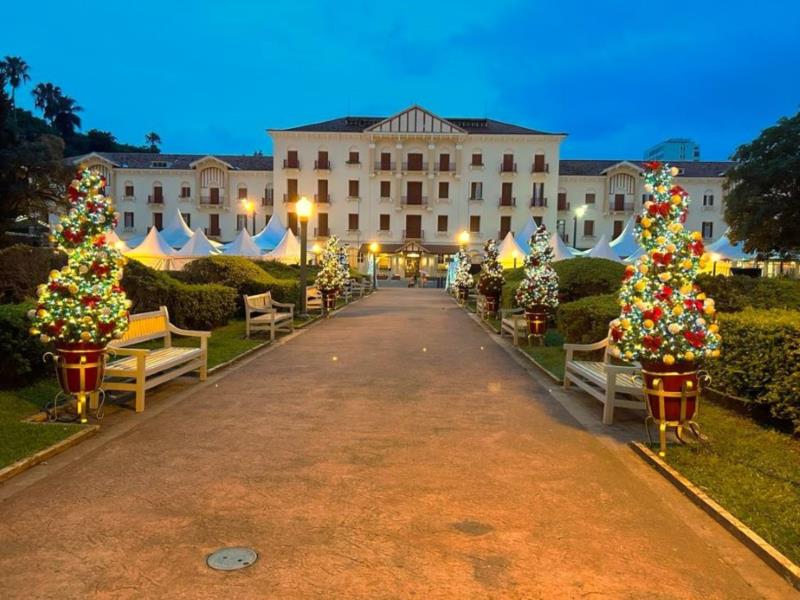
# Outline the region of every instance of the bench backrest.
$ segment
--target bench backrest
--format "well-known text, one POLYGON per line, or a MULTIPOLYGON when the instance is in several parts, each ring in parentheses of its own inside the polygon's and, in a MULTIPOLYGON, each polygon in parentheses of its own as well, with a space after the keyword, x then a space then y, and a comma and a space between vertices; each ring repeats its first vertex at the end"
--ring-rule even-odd
POLYGON ((157 311, 147 312, 130 315, 128 331, 121 338, 110 343, 109 346, 123 347, 135 345, 144 342, 155 339, 164 338, 170 338, 169 323, 169 317, 167 308, 163 306, 157 311))
POLYGON ((255 295, 244 295, 245 307, 248 308, 255 308, 257 309, 270 308, 272 303, 271 292, 268 291, 264 293, 255 295))

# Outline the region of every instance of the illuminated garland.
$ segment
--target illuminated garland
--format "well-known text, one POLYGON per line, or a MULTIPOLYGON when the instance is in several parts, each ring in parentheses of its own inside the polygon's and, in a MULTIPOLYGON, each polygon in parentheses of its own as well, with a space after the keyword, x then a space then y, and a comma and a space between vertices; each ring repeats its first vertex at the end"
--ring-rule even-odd
POLYGON ((324 292, 331 292, 336 291, 343 287, 349 275, 349 269, 343 265, 342 258, 343 251, 336 236, 332 236, 327 242, 323 248, 320 255, 321 267, 316 276, 315 280, 315 284, 318 289, 324 292))
POLYGON ((120 285, 125 259, 117 249, 108 244, 106 237, 116 223, 111 199, 101 194, 106 182, 101 176, 86 169, 79 172, 68 188, 69 210, 52 229, 50 238, 68 257, 68 264, 60 270, 52 270, 47 283, 38 287, 38 307, 29 314, 33 321, 31 335, 38 335, 43 342, 86 343, 102 345, 123 335, 128 327, 128 311, 130 303, 120 285))
POLYGON ((499 251, 496 241, 493 239, 488 239, 484 245, 484 259, 481 265, 481 272, 478 284, 478 291, 485 296, 494 297, 498 297, 502 291, 504 281, 503 268, 498 259, 499 251))
POLYGON ((474 281, 470 272, 471 268, 471 260, 463 247, 455 254, 454 259, 456 262, 456 269, 454 277, 453 284, 457 289, 464 290, 470 289, 473 285, 474 281))
POLYGON ((552 266, 553 250, 549 243, 550 236, 544 226, 540 226, 530 239, 530 254, 526 256, 524 264, 525 276, 519 285, 515 295, 517 305, 529 310, 540 307, 555 309, 558 305, 559 278, 552 266))
POLYGON ((697 361, 704 357, 718 357, 721 341, 716 322, 714 301, 706 297, 694 282, 698 273, 709 261, 699 232, 689 232, 684 229, 689 203, 689 193, 671 181, 679 171, 655 161, 646 163, 644 191, 652 196, 643 206, 642 214, 637 219, 635 237, 645 251, 635 264, 627 267, 620 293, 621 316, 611 323, 611 353, 628 361, 637 360, 650 364, 695 368, 697 361))

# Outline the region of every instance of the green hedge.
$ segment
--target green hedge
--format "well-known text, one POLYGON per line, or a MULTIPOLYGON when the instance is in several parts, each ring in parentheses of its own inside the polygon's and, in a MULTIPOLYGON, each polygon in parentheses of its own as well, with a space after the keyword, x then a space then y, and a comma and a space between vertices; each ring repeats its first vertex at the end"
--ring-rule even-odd
POLYGON ((559 293, 561 303, 570 302, 590 296, 609 294, 615 294, 619 291, 626 265, 605 259, 577 257, 572 259, 555 262, 553 266, 559 277, 559 293))
POLYGON ((10 387, 23 385, 45 374, 52 374, 52 365, 46 365, 41 358, 46 351, 45 346, 39 342, 38 337, 34 337, 29 334, 31 324, 27 316, 28 311, 36 306, 31 301, 19 304, 0 304, 0 352, 2 356, 0 363, 0 387, 10 387))
POLYGON ((607 294, 605 295, 591 296, 574 301, 561 304, 558 308, 556 316, 557 328, 567 343, 592 343, 602 340, 607 336, 610 321, 620 316, 620 308, 616 294, 607 294))
POLYGON ((136 313, 156 310, 163 305, 168 307, 171 321, 180 327, 184 328, 208 330, 226 324, 235 313, 237 293, 234 289, 219 284, 188 284, 178 280, 163 272, 157 271, 131 259, 125 267, 122 285, 132 302, 131 312, 136 313))
POLYGON ((53 269, 59 269, 66 264, 66 255, 49 248, 18 244, 0 250, 0 303, 19 303, 36 296, 36 290, 39 285, 47 282, 49 272, 53 269))
POLYGON ((719 315, 720 327, 723 342, 721 358, 707 362, 706 366, 711 376, 711 387, 747 400, 755 404, 767 406, 774 417, 792 421, 796 432, 800 432, 800 311, 746 309, 740 312, 719 315))
POLYGON ((706 275, 698 277, 697 282, 701 289, 710 297, 714 299, 718 310, 722 312, 737 312, 749 307, 764 309, 776 308, 794 310, 800 310, 800 281, 786 278, 753 278, 745 276, 715 276, 706 275))
POLYGON ((184 272, 185 281, 193 283, 217 283, 234 289, 237 295, 236 302, 237 308, 242 309, 243 305, 242 294, 251 295, 270 291, 274 299, 281 302, 297 302, 298 296, 298 279, 278 279, 271 275, 267 269, 275 269, 274 265, 262 265, 265 261, 255 261, 243 257, 225 256, 213 256, 199 259, 191 262, 185 267, 184 272))

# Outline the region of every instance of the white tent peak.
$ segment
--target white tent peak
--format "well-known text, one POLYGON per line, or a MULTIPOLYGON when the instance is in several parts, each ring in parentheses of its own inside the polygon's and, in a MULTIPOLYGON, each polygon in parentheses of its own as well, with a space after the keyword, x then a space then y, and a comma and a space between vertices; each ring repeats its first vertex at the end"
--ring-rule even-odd
POLYGON ((122 240, 112 228, 105 236, 106 243, 110 246, 115 248, 123 254, 129 252, 131 248, 122 240))
POLYGON ((634 254, 640 247, 634 236, 635 220, 635 216, 631 216, 621 233, 613 240, 609 244, 613 251, 619 256, 626 257, 634 254))
POLYGON ((606 234, 603 234, 594 247, 590 250, 581 255, 584 256, 594 258, 601 258, 618 262, 623 262, 611 247, 608 241, 606 234))
POLYGON ((162 237, 156 227, 152 227, 142 242, 133 249, 126 253, 126 256, 135 257, 148 257, 155 258, 172 256, 175 252, 170 246, 162 237))
POLYGON ((291 229, 286 229, 283 237, 274 249, 262 257, 266 260, 273 260, 290 264, 299 264, 300 260, 300 244, 297 238, 294 234, 291 229))
POLYGON ((279 215, 273 214, 264 228, 256 235, 252 238, 254 243, 263 251, 270 251, 277 247, 286 234, 286 228, 282 225, 279 215))
POLYGON ((254 243, 252 238, 245 228, 243 228, 232 242, 224 247, 223 253, 227 255, 237 256, 260 257, 262 253, 259 247, 254 243))
POLYGON ((514 237, 509 231, 498 247, 498 261, 505 267, 509 267, 514 266, 515 260, 517 266, 522 266, 527 253, 520 245, 514 237))
POLYGON ((171 247, 183 247, 193 235, 191 228, 185 222, 179 208, 176 207, 172 217, 167 226, 161 232, 162 237, 171 247))
POLYGON ((714 261, 722 260, 741 261, 752 260, 757 256, 753 253, 747 253, 744 249, 743 242, 732 243, 728 235, 730 230, 727 230, 718 240, 706 247, 706 251, 711 254, 714 261))
POLYGON ((530 252, 529 242, 532 235, 538 230, 538 226, 532 217, 529 216, 527 221, 516 237, 516 241, 518 245, 526 254, 530 252))
POLYGON ((202 229, 198 227, 194 232, 188 242, 177 252, 175 256, 184 257, 198 257, 214 255, 220 253, 206 236, 202 229))
POLYGON ((575 255, 571 248, 568 247, 557 233, 552 232, 549 239, 549 244, 553 251, 553 258, 554 262, 575 258, 575 255))

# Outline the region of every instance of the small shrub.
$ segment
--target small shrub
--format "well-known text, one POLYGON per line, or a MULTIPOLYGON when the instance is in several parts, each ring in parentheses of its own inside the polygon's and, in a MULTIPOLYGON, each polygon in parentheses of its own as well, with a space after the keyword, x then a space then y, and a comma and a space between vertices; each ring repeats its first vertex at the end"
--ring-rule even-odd
POLYGON ((3 358, 0 362, 0 387, 10 387, 23 385, 37 378, 47 374, 52 374, 52 366, 43 363, 42 357, 46 350, 45 346, 39 342, 38 338, 29 334, 31 323, 27 317, 27 312, 36 306, 31 301, 19 304, 0 304, 0 352, 3 358))
POLYGON ((718 315, 723 344, 720 359, 707 362, 706 366, 711 376, 711 387, 742 398, 752 403, 766 405, 774 417, 792 421, 796 431, 800 432, 800 342, 800 312, 773 309, 769 310, 746 309, 740 312, 718 315))
POLYGON ((28 246, 23 244, 17 244, 0 250, 0 303, 19 303, 25 300, 36 296, 36 289, 39 285, 47 282, 49 272, 54 269, 61 269, 66 263, 66 255, 49 248, 28 246))
POLYGON ((753 278, 745 276, 718 276, 704 275, 697 278, 697 283, 708 296, 714 299, 718 310, 722 312, 737 312, 749 307, 761 309, 768 309, 775 308, 793 310, 800 310, 800 281, 786 278, 753 278))
POLYGON ((624 264, 604 259, 594 258, 577 257, 572 259, 559 261, 553 264, 554 268, 559 275, 560 283, 559 289, 561 302, 570 302, 590 296, 609 294, 616 294, 620 288, 625 268, 624 264))
POLYGON ((620 316, 620 308, 617 296, 613 294, 590 296, 571 302, 561 304, 556 312, 557 328, 567 343, 592 343, 602 340, 607 336, 610 321, 620 316))

